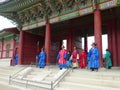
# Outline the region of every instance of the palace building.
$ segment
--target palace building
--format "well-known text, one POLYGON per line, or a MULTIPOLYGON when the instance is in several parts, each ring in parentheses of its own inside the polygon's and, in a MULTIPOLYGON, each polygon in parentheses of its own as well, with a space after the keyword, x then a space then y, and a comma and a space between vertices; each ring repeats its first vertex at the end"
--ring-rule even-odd
POLYGON ((102 53, 102 35, 107 34, 108 38, 108 49, 109 49, 111 53, 111 57, 113 62, 113 66, 120 66, 120 54, 119 56, 120 50, 120 17, 120 0, 4 0, 4 2, 0 2, 0 15, 1 15, 11 20, 17 24, 17 28, 12 28, 6 29, 0 32, 0 58, 6 58, 8 57, 13 58, 13 57, 17 52, 19 56, 19 63, 20 65, 24 65, 37 62, 36 61, 36 55, 40 52, 40 48, 44 47, 47 55, 46 61, 47 65, 56 64, 56 58, 59 50, 60 50, 62 43, 63 39, 67 41, 67 50, 73 51, 72 50, 75 45, 80 53, 82 46, 82 38, 84 38, 84 47, 87 52, 87 46, 88 44, 87 37, 92 36, 94 36, 95 41, 100 52, 100 63, 101 67, 103 66, 102 53))
POLYGON ((0 32, 0 57, 1 61, 3 58, 3 60, 8 59, 10 60, 11 59, 11 61, 10 62, 12 66, 13 64, 13 60, 12 57, 13 59, 14 55, 18 53, 19 41, 19 31, 15 28, 7 28, 1 31, 0 32))

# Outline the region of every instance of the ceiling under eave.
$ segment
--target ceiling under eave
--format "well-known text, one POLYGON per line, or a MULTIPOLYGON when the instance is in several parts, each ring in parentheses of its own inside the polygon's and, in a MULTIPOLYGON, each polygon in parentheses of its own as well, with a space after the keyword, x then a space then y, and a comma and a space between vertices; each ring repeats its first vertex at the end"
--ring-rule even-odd
POLYGON ((90 14, 94 12, 94 4, 102 4, 101 6, 102 8, 101 8, 102 10, 106 9, 106 7, 103 7, 102 6, 108 5, 107 7, 108 10, 109 6, 111 8, 116 7, 120 5, 120 4, 119 0, 94 0, 95 1, 93 4, 93 0, 10 0, 9 1, 0 5, 0 15, 1 15, 8 18, 9 19, 17 23, 18 26, 22 26, 26 28, 26 26, 31 26, 32 28, 34 27, 43 26, 46 19, 51 19, 51 21, 53 23, 59 22, 67 20, 78 17, 90 14), (113 6, 111 7, 111 1, 113 6), (41 21, 43 21, 44 22, 39 22, 41 21), (38 23, 40 24, 39 26, 38 24, 38 23), (36 25, 35 26, 34 26, 32 25, 36 25), (50 18, 54 18, 52 19, 50 18), (58 18, 59 17, 61 18, 58 18))
POLYGON ((26 23, 30 23, 38 20, 44 20, 49 17, 54 15, 55 16, 61 15, 67 13, 77 10, 83 7, 85 7, 85 3, 88 6, 92 5, 92 4, 91 0, 88 0, 87 3, 85 1, 77 0, 10 0, 10 1, 4 4, 0 5, 0 15, 7 17, 7 18, 12 20, 21 26, 26 23), (82 4, 82 5, 80 8, 79 6, 82 4))

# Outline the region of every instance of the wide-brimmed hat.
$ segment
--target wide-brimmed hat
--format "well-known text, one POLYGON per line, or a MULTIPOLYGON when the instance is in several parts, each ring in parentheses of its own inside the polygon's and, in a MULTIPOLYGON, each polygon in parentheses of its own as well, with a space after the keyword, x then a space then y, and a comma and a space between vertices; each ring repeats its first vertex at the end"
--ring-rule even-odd
POLYGON ((65 48, 64 44, 63 46, 62 44, 61 48, 65 48))
POLYGON ((97 46, 95 45, 97 45, 94 41, 91 45, 97 46))

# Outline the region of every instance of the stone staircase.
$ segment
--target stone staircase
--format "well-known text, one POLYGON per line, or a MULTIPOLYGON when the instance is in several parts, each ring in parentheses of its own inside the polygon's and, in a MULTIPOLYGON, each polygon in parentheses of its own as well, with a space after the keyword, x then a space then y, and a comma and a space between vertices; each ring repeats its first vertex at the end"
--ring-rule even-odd
POLYGON ((33 90, 49 90, 51 87, 51 82, 54 78, 57 72, 58 74, 59 70, 58 67, 55 66, 51 67, 47 67, 47 66, 43 69, 44 68, 29 67, 22 71, 23 72, 18 73, 18 75, 14 76, 17 78, 13 79, 12 80, 11 85, 14 85, 22 87, 33 90))
MULTIPOLYGON (((13 73, 17 72, 22 69, 26 67, 24 66, 16 66, 14 67, 0 67, 0 89, 3 90, 15 90, 17 87, 17 90, 50 90, 51 85, 51 81, 55 80, 57 77, 61 75, 63 70, 59 70, 58 67, 54 66, 46 66, 43 70, 43 68, 29 67, 27 65, 27 68, 23 70, 15 76, 14 80, 13 78, 11 83, 9 86, 9 76, 15 74, 13 73), (1 87, 8 88, 6 89, 1 89, 1 87), (5 83, 4 84, 4 85, 1 84, 5 83)), ((89 70, 85 69, 76 69, 69 71, 69 72, 65 78, 57 85, 54 90, 120 90, 120 68, 116 67, 118 68, 112 68, 111 70, 107 70, 102 68, 97 72, 93 72, 89 70)))
POLYGON ((16 67, 10 66, 6 66, 8 67, 0 67, 0 82, 4 83, 2 82, 7 83, 8 83, 9 79, 9 76, 13 74, 19 70, 23 68, 24 67, 14 66, 16 67))
POLYGON ((60 82, 60 84, 54 89, 57 90, 120 90, 120 67, 119 69, 117 68, 114 69, 114 68, 110 70, 102 69, 101 69, 97 72, 93 72, 89 70, 83 69, 76 69, 70 72, 69 75, 66 76, 62 82, 60 82))
POLYGON ((25 67, 23 66, 13 66, 15 67, 11 66, 7 66, 1 67, 0 65, 0 90, 24 90, 22 87, 22 89, 13 85, 14 86, 9 85, 9 76, 15 73, 25 67))

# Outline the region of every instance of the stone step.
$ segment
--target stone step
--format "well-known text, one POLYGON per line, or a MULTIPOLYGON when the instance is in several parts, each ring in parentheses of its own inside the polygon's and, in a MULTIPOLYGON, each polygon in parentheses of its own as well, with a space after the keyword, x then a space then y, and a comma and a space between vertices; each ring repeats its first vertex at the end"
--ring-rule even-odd
POLYGON ((54 78, 50 77, 46 77, 47 78, 43 78, 45 79, 43 80, 50 81, 54 78))
POLYGON ((3 82, 8 84, 9 82, 9 77, 1 77, 0 75, 0 82, 3 83, 3 82))
POLYGON ((16 79, 12 81, 12 85, 20 86, 26 88, 28 88, 29 90, 29 88, 33 90, 48 90, 50 87, 50 85, 46 84, 41 84, 38 82, 39 83, 32 82, 34 81, 30 82, 29 80, 29 82, 22 80, 18 80, 16 79), (27 86, 26 84, 27 82, 27 86))
POLYGON ((31 79, 35 77, 35 75, 28 75, 23 78, 27 78, 31 79))
MULTIPOLYGON (((51 82, 51 80, 40 80, 42 81, 37 80, 33 80, 30 78, 22 78, 25 80, 27 80, 32 82, 36 81, 34 82, 42 82, 48 84, 52 83, 51 82)), ((17 80, 21 80, 21 79, 17 79, 17 80)))
POLYGON ((17 69, 15 70, 20 69, 25 68, 23 67, 11 66, 9 67, 0 67, 0 71, 1 69, 4 70, 14 70, 17 69))
POLYGON ((37 75, 39 72, 32 71, 28 74, 33 75, 37 75))
POLYGON ((4 77, 9 76, 12 74, 10 73, 4 73, 0 72, 0 76, 4 76, 2 77, 6 76, 4 77))
POLYGON ((93 72, 91 73, 93 74, 97 74, 102 73, 100 74, 110 75, 108 74, 113 75, 120 74, 120 70, 115 70, 109 69, 111 70, 101 69, 97 71, 98 72, 94 71, 92 72, 92 71, 88 69, 83 69, 77 68, 79 69, 74 69, 72 70, 73 72, 82 73, 82 72, 88 74, 89 73, 93 72), (114 72, 116 73, 111 73, 114 72))
POLYGON ((6 69, 1 69, 0 72, 6 72, 4 73, 9 72, 7 73, 12 72, 14 71, 6 69))
MULTIPOLYGON (((6 84, 0 83, 0 89, 3 90, 26 90, 23 88, 10 85, 6 84)), ((30 89, 26 89, 28 90, 32 90, 30 89)))
POLYGON ((45 71, 47 72, 43 71, 44 72, 40 71, 38 72, 34 71, 32 71, 27 74, 29 75, 41 75, 41 73, 44 74, 49 72, 52 73, 51 71, 45 71))
POLYGON ((120 90, 120 88, 116 88, 108 87, 93 85, 85 84, 76 83, 68 82, 61 82, 59 85, 59 87, 68 89, 77 90, 120 90))
POLYGON ((118 80, 119 81, 120 80, 120 76, 109 76, 97 75, 79 75, 79 76, 74 74, 74 75, 71 76, 78 77, 89 78, 87 77, 91 78, 95 79, 93 78, 97 79, 101 79, 105 80, 103 79, 108 80, 118 80))
POLYGON ((113 73, 109 73, 105 72, 107 73, 97 72, 91 72, 87 71, 89 72, 85 71, 86 72, 80 71, 73 71, 75 72, 71 72, 69 75, 69 76, 78 77, 89 78, 87 77, 92 78, 100 79, 113 80, 120 80, 120 74, 116 73, 117 74, 113 73))
POLYGON ((72 77, 66 77, 64 80, 64 81, 71 82, 84 84, 95 85, 104 86, 115 87, 120 88, 120 81, 107 80, 101 79, 94 79, 87 77, 89 78, 78 77, 74 77, 70 76, 72 77))
POLYGON ((53 90, 74 90, 72 89, 64 88, 58 87, 53 90))
POLYGON ((53 72, 49 74, 48 77, 54 77, 56 73, 53 73, 53 72))

